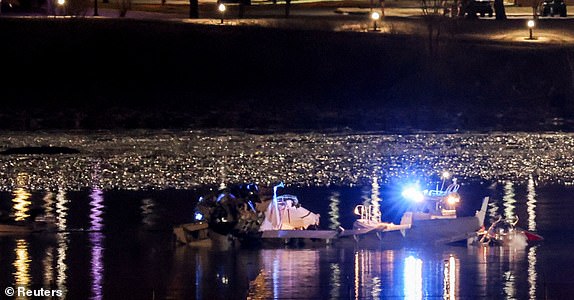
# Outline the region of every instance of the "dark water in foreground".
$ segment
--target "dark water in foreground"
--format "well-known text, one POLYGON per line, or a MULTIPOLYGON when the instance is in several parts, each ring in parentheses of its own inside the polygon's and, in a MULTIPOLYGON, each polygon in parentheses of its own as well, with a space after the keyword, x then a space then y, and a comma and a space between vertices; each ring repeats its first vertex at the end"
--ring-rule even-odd
MULTIPOLYGON (((464 203, 459 213, 464 216, 479 208, 481 197, 491 196, 488 218, 499 215, 520 217, 519 226, 539 233, 545 237, 545 241, 524 248, 448 246, 429 248, 406 248, 388 249, 331 246, 237 249, 179 246, 174 243, 171 230, 172 225, 192 221, 192 205, 203 191, 199 189, 146 191, 98 190, 31 192, 21 188, 0 193, 0 207, 26 216, 36 207, 55 217, 62 233, 0 237, 0 298, 4 300, 6 287, 21 287, 65 290, 67 299, 385 299, 425 299, 432 298, 455 299, 572 299, 574 295, 573 257, 571 251, 574 247, 574 202, 572 185, 540 185, 532 178, 525 183, 503 182, 495 184, 468 183, 460 188, 464 203)), ((394 220, 402 207, 391 186, 332 187, 288 187, 285 192, 296 194, 305 207, 321 214, 322 228, 350 227, 354 219, 351 208, 367 199, 381 197, 385 219, 394 220)))

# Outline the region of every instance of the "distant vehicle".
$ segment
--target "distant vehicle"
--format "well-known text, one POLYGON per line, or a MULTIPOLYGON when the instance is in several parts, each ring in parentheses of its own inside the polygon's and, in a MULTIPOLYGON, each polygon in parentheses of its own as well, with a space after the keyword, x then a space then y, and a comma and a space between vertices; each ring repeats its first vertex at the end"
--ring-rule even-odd
POLYGON ((493 8, 492 1, 488 0, 473 0, 469 1, 466 7, 465 12, 469 17, 477 17, 475 16, 479 15, 484 18, 487 14, 489 16, 487 17, 492 17, 494 12, 493 8))
POLYGON ((563 0, 545 0, 541 3, 540 8, 540 13, 539 11, 540 16, 549 16, 554 17, 552 16, 558 15, 561 17, 566 17, 567 15, 567 9, 566 5, 563 0))

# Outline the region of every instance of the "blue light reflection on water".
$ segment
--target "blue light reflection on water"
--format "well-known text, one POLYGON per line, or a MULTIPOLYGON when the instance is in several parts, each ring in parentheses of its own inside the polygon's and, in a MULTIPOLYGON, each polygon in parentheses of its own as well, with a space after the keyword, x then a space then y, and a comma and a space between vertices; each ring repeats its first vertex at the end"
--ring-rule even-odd
POLYGON ((423 278, 422 269, 423 263, 421 259, 412 256, 408 256, 404 261, 404 291, 405 299, 413 300, 418 299, 422 299, 423 287, 423 278))
MULTIPOLYGON (((116 192, 104 191, 100 194, 93 191, 71 192, 60 189, 56 192, 31 192, 32 206, 39 205, 54 214, 60 225, 69 229, 92 228, 99 223, 105 231, 59 233, 51 237, 3 237, 0 246, 0 268, 15 270, 0 276, 1 287, 25 280, 30 284, 48 284, 70 290, 71 295, 89 295, 93 298, 117 299, 123 296, 120 287, 139 286, 132 294, 140 299, 152 296, 182 299, 220 299, 237 296, 259 299, 298 297, 309 298, 323 298, 329 294, 331 298, 360 299, 425 297, 450 298, 506 298, 533 299, 556 295, 572 295, 572 289, 561 285, 568 277, 561 278, 551 272, 572 261, 566 254, 553 263, 556 253, 564 253, 573 244, 554 238, 565 232, 572 232, 574 228, 569 218, 574 206, 567 200, 573 188, 565 187, 529 185, 513 185, 513 200, 509 201, 508 183, 489 185, 462 186, 461 195, 468 200, 466 213, 474 212, 481 196, 489 195, 500 213, 508 209, 520 217, 519 225, 526 229, 533 224, 547 239, 541 245, 522 249, 489 248, 460 246, 428 248, 371 249, 337 247, 237 250, 172 246, 170 225, 191 221, 193 217, 191 206, 198 195, 197 191, 116 192), (155 203, 141 210, 143 199, 149 199, 155 203), (78 285, 76 278, 87 278, 90 285, 78 285), (86 247, 77 247, 85 241, 89 242, 86 247), (551 211, 555 214, 551 216, 542 211, 551 211), (103 212, 95 214, 96 207, 103 212), (89 266, 80 269, 77 264, 89 266), (152 224, 144 220, 156 220, 152 224), (557 293, 555 286, 562 287, 557 293)), ((340 226, 348 228, 354 219, 351 208, 374 194, 371 188, 290 188, 287 192, 302 196, 304 207, 308 203, 322 213, 328 225, 333 202, 332 196, 337 193, 340 226)), ((382 211, 394 206, 384 186, 380 186, 382 211)), ((0 199, 10 199, 10 192, 0 199)))

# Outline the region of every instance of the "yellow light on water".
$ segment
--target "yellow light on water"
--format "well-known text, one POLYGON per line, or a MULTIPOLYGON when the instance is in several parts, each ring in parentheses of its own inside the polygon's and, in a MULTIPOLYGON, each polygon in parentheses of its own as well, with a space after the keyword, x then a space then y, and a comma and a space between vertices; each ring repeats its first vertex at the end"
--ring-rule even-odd
POLYGON ((18 188, 13 191, 14 200, 12 200, 15 219, 15 221, 23 221, 27 219, 30 215, 29 214, 30 206, 32 202, 28 200, 30 198, 31 194, 22 188, 18 188))
POLYGON ((16 285, 21 286, 27 286, 31 283, 30 268, 30 264, 31 260, 29 256, 28 249, 28 242, 23 239, 18 239, 16 247, 14 250, 16 255, 15 261, 13 263, 15 270, 14 274, 15 276, 15 281, 16 285))

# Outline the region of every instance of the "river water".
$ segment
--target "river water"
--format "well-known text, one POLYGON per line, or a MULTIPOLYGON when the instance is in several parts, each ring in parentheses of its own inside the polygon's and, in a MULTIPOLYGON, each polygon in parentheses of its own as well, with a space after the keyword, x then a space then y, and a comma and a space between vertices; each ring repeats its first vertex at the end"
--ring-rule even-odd
POLYGON ((3 148, 45 145, 72 147, 80 150, 79 154, 51 155, 0 155, 1 174, 0 211, 15 218, 26 218, 38 211, 55 218, 60 231, 25 236, 5 235, 0 237, 0 299, 8 288, 63 290, 67 299, 384 299, 392 298, 505 299, 572 299, 574 295, 571 251, 574 247, 574 202, 572 198, 574 173, 572 166, 574 135, 559 133, 461 133, 442 134, 424 133, 405 135, 378 133, 290 133, 274 134, 227 131, 145 131, 107 132, 77 132, 1 133, 3 148), (396 222, 404 207, 397 186, 413 180, 434 182, 445 169, 459 179, 463 203, 457 214, 469 215, 479 208, 482 197, 490 197, 487 221, 499 217, 519 217, 518 226, 541 234, 546 240, 523 247, 484 247, 460 245, 427 247, 374 248, 320 245, 227 249, 204 246, 184 246, 174 243, 172 226, 193 220, 193 207, 200 195, 224 185, 253 181, 265 187, 284 180, 286 187, 282 192, 297 195, 304 207, 321 214, 321 228, 349 228, 354 220, 353 207, 374 198, 381 199, 383 219, 396 222))

